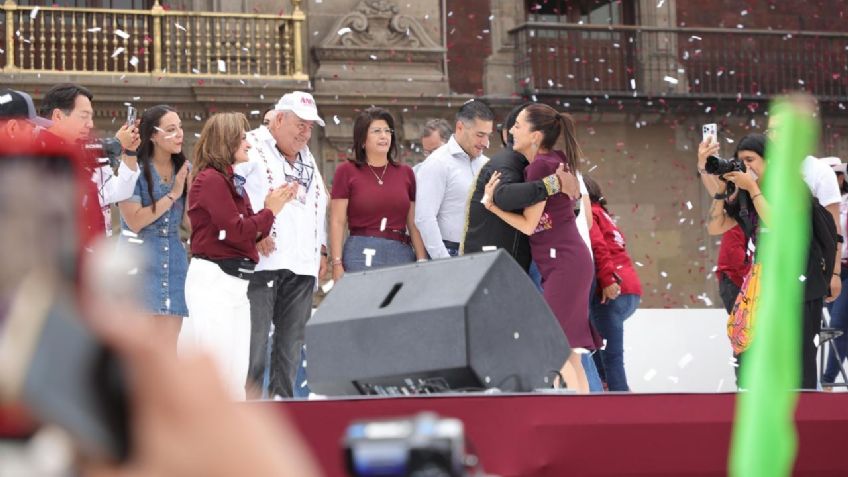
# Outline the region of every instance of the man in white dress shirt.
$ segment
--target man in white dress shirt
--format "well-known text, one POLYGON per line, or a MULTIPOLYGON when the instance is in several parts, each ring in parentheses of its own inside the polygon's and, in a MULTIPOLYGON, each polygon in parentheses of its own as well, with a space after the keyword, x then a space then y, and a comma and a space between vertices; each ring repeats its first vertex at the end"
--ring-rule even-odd
POLYGON ((252 324, 248 381, 248 396, 256 397, 263 378, 270 325, 274 322, 274 333, 271 354, 269 396, 290 397, 294 395, 294 383, 304 339, 305 325, 311 315, 312 299, 317 279, 326 273, 326 238, 325 221, 327 205, 327 192, 317 165, 307 145, 315 123, 324 127, 311 94, 297 91, 283 96, 274 108, 276 112, 267 127, 262 126, 248 133, 247 139, 251 146, 247 162, 237 166, 235 172, 245 178, 245 188, 254 211, 263 209, 266 195, 272 189, 294 182, 299 184, 295 196, 276 217, 270 236, 258 244, 260 259, 248 287, 252 324))
POLYGON ((455 132, 448 142, 434 151, 422 164, 416 173, 416 200, 415 221, 431 259, 446 258, 457 255, 466 222, 466 205, 473 182, 479 171, 488 159, 483 153, 489 146, 489 139, 493 129, 494 114, 489 107, 480 100, 475 99, 467 102, 459 109, 456 118, 455 132))

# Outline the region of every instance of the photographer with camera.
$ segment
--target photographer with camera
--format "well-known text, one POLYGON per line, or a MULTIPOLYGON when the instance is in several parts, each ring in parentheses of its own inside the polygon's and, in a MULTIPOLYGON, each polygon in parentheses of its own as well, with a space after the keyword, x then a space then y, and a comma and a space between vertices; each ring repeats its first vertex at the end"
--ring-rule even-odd
MULTIPOLYGON (((744 278, 750 270, 750 263, 746 258, 746 245, 747 239, 741 227, 736 225, 722 235, 717 261, 716 273, 719 289, 719 294, 726 311, 730 313, 741 288, 744 278)), ((711 197, 715 196, 724 186, 718 176, 710 174, 705 170, 706 162, 709 157, 715 157, 719 152, 720 146, 713 136, 709 136, 699 145, 697 166, 701 180, 711 197)))
MULTIPOLYGON (((735 356, 741 366, 741 357, 752 341, 752 325, 755 320, 756 306, 759 296, 760 265, 753 259, 760 225, 767 225, 772 212, 760 188, 762 178, 766 171, 765 151, 766 137, 760 134, 750 134, 740 139, 733 159, 725 160, 713 156, 706 161, 705 171, 725 181, 714 198, 709 214, 708 231, 711 235, 723 234, 738 224, 748 238, 748 258, 754 265, 745 280, 728 319, 728 333, 735 356)), ((829 289, 832 274, 838 277, 841 271, 833 269, 836 239, 836 227, 829 212, 811 192, 810 196, 811 214, 810 245, 808 252, 807 269, 803 277, 804 289, 801 342, 802 389, 813 389, 817 388, 816 347, 814 340, 820 331, 823 302, 830 294, 840 291, 829 289)))
POLYGON ((118 131, 114 138, 98 139, 91 136, 91 131, 94 126, 93 120, 92 93, 84 87, 68 83, 53 85, 43 98, 40 110, 40 115, 52 121, 52 125, 38 136, 41 141, 79 146, 90 159, 88 166, 92 171, 91 179, 97 189, 106 235, 111 235, 112 226, 110 205, 127 199, 132 196, 135 185, 140 173, 135 152, 141 142, 136 122, 124 124, 118 131), (121 156, 116 175, 110 158, 121 156))

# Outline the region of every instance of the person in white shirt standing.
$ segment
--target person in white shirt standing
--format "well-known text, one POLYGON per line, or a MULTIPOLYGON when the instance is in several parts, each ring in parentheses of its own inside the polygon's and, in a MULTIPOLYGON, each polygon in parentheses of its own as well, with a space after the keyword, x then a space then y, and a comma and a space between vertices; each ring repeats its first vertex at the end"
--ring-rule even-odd
POLYGON ((235 173, 245 178, 244 187, 255 210, 261 209, 268 192, 288 183, 297 182, 298 186, 295 196, 276 217, 270 236, 257 244, 260 259, 248 287, 251 321, 250 363, 247 384, 248 396, 257 397, 266 367, 266 353, 270 324, 274 322, 274 334, 271 354, 269 396, 290 397, 294 395, 294 383, 304 339, 305 325, 311 315, 313 293, 318 279, 327 272, 325 221, 328 197, 318 166, 308 147, 314 124, 324 126, 312 95, 297 91, 283 96, 275 107, 275 113, 269 125, 260 127, 246 134, 251 147, 247 162, 236 166, 235 173))
POLYGON ((435 259, 457 256, 466 221, 466 204, 474 179, 488 159, 483 153, 489 146, 489 139, 493 129, 494 114, 486 104, 474 98, 466 103, 457 112, 455 131, 448 142, 434 151, 422 164, 416 173, 417 186, 415 220, 430 258, 435 259))

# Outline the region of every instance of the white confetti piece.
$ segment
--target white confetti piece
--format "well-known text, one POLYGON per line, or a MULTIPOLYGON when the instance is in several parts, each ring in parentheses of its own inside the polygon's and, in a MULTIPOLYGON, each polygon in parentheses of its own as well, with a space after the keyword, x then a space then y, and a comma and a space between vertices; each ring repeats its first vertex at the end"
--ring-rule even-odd
POLYGON ((657 375, 657 371, 654 369, 650 369, 644 374, 643 379, 646 381, 650 381, 657 375))
POLYGON ((550 258, 556 258, 556 250, 555 248, 551 248, 550 251, 550 258))
POLYGON ((129 59, 130 66, 131 64, 134 68, 138 66, 139 60, 136 56, 132 56, 130 60, 129 59))
POLYGON ((217 62, 217 67, 219 72, 223 73, 227 71, 226 63, 225 60, 220 60, 220 58, 217 62))
POLYGON ((588 354, 590 353, 588 349, 582 348, 573 348, 572 351, 577 354, 588 354))
POLYGON ((37 17, 41 7, 37 6, 30 12, 30 18, 34 20, 37 17))
POLYGON ((300 387, 303 388, 305 388, 306 387, 308 383, 307 380, 305 380, 301 383, 300 387))
POLYGON ((128 240, 127 241, 132 244, 135 244, 140 245, 144 243, 144 240, 136 238, 128 238, 128 240))
POLYGON ((337 31, 337 35, 341 36, 351 32, 352 30, 352 29, 348 27, 343 27, 345 28, 342 28, 337 31))
POLYGON ((685 204, 688 210, 692 210, 693 208, 693 203, 692 205, 691 201, 687 201, 686 204, 685 204))
POLYGON ((334 123, 337 125, 338 125, 342 122, 341 121, 336 114, 335 116, 334 114, 333 119, 334 123))
POLYGON ((99 27, 95 27, 87 29, 88 32, 97 33, 95 32, 100 32, 102 29, 99 27))
POLYGON ((183 31, 187 31, 185 27, 183 27, 179 22, 175 23, 175 27, 183 31))
POLYGON ((219 241, 227 239, 226 238, 226 230, 219 230, 218 239, 219 241))
POLYGON ((677 85, 679 82, 680 81, 676 78, 668 76, 664 76, 664 81, 672 85, 677 85))
POLYGON ((267 287, 269 288, 273 288, 274 284, 274 281, 272 280, 267 282, 267 287))
POLYGON ((363 253, 365 256, 365 266, 367 267, 371 267, 372 263, 372 259, 375 254, 376 254, 376 250, 368 248, 364 249, 363 248, 363 253))
POLYGON ((679 359, 678 363, 677 363, 679 368, 682 369, 686 367, 693 359, 693 355, 691 353, 687 353, 679 359))
POLYGON ((661 271, 660 274, 660 275, 665 278, 669 275, 664 271, 661 271))
POLYGON ((118 56, 124 52, 126 50, 122 47, 120 47, 116 49, 111 56, 111 58, 114 58, 118 56))
POLYGON ((496 251, 497 250, 497 246, 493 246, 489 245, 490 246, 483 246, 481 250, 484 252, 496 251))
POLYGON ((642 267, 644 266, 641 262, 637 261, 635 262, 634 262, 638 267, 642 267))
POLYGON ((513 335, 514 340, 518 340, 520 337, 520 335, 518 331, 515 331, 513 335))
POLYGON ((6 94, 2 96, 0 96, 0 104, 5 104, 13 100, 11 94, 6 94))
POLYGON ((120 37, 125 40, 129 38, 130 36, 128 33, 122 30, 118 29, 117 29, 113 31, 115 35, 120 37))
POLYGON ((138 273, 138 268, 134 268, 128 271, 128 275, 137 275, 138 273))
POLYGON ((384 217, 381 219, 380 228, 380 232, 385 231, 387 223, 387 219, 388 218, 384 217))
POLYGON ((801 275, 799 278, 799 279, 801 282, 805 282, 806 280, 807 279, 805 275, 801 275))
POLYGON ((124 229, 121 231, 121 235, 128 237, 137 237, 138 235, 130 230, 124 229))
POLYGON ((369 58, 372 60, 377 60, 378 58, 377 56, 372 54, 373 55, 369 55, 369 58))
POLYGON ((258 110, 252 110, 251 112, 250 110, 250 115, 253 116, 257 116, 262 113, 258 110))
POLYGON ((329 281, 322 285, 321 287, 324 294, 327 294, 333 288, 334 284, 334 280, 329 280, 329 281))
POLYGON ((636 80, 634 79, 630 79, 630 83, 631 89, 635 91, 636 89, 636 80))

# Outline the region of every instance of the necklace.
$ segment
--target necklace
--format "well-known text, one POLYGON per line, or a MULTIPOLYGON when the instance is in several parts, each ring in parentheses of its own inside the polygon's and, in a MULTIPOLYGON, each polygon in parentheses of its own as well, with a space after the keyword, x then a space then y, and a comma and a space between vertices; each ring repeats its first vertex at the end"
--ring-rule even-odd
POLYGON ((373 168, 370 164, 367 164, 372 173, 375 177, 377 179, 378 185, 382 186, 384 182, 383 183, 383 178, 385 175, 387 170, 388 164, 388 162, 384 167, 382 172, 380 176, 377 175, 373 168))

